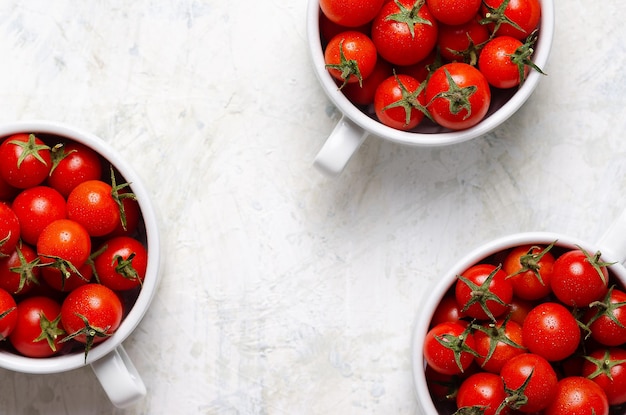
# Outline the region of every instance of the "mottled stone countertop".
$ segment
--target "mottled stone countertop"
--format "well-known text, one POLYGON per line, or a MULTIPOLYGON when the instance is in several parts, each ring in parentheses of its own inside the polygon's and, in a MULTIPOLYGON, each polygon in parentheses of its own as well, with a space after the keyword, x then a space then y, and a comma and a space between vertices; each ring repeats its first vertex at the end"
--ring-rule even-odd
POLYGON ((521 111, 489 135, 466 143, 430 149, 401 146, 370 136, 340 176, 329 179, 312 166, 313 159, 340 116, 321 90, 310 64, 305 29, 306 0, 279 1, 155 0, 119 1, 7 0, 0 3, 0 122, 36 119, 58 120, 97 134, 128 159, 145 182, 162 219, 161 231, 165 258, 160 287, 145 318, 124 345, 149 390, 146 398, 127 411, 112 407, 89 366, 68 373, 34 376, 0 369, 0 414, 222 414, 418 414, 411 373, 411 331, 424 292, 460 255, 493 238, 521 231, 549 230, 595 241, 626 206, 626 142, 625 1, 607 0, 600 6, 581 0, 556 1, 556 33, 547 74, 521 111))

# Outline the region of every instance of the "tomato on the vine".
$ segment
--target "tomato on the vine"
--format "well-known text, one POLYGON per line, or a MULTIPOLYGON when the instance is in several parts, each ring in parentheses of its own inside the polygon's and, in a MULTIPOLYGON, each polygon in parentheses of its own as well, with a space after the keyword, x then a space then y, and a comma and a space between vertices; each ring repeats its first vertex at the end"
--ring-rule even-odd
POLYGON ((490 264, 478 264, 471 267, 458 276, 455 285, 455 297, 457 301, 462 308, 461 311, 471 317, 484 320, 489 319, 494 321, 506 312, 513 295, 513 290, 510 282, 506 280, 506 275, 500 268, 490 264))
POLYGON ((425 105, 425 97, 423 91, 423 85, 414 78, 407 75, 395 74, 381 82, 376 90, 374 100, 374 108, 379 121, 386 125, 399 130, 409 130, 417 126, 422 120, 427 112, 425 105))
POLYGON ((18 317, 16 326, 9 339, 14 348, 24 356, 38 358, 51 356, 61 351, 63 347, 61 340, 65 333, 60 322, 61 305, 51 298, 43 296, 34 296, 22 300, 17 306, 17 313, 18 317))
POLYGON ((444 64, 433 73, 426 86, 426 96, 427 106, 433 119, 440 125, 453 130, 459 130, 469 128, 479 123, 487 114, 491 101, 491 91, 488 83, 480 71, 469 64, 458 62, 444 64))
POLYGON ((361 85, 363 81, 373 72, 378 58, 376 48, 373 42, 367 35, 357 31, 346 31, 337 35, 330 40, 324 52, 324 58, 327 69, 332 77, 338 81, 344 86, 350 83, 357 83, 361 85))
POLYGON ((380 56, 391 63, 397 65, 412 65, 426 58, 435 47, 438 34, 438 22, 432 15, 424 0, 393 0, 385 3, 373 21, 371 33, 372 39, 380 56))
POLYGON ((600 260, 600 252, 597 252, 594 256, 582 249, 573 249, 559 256, 555 261, 553 267, 553 274, 551 283, 551 287, 554 294, 561 302, 569 306, 581 307, 585 307, 594 301, 601 300, 608 290, 608 275, 607 264, 600 260))

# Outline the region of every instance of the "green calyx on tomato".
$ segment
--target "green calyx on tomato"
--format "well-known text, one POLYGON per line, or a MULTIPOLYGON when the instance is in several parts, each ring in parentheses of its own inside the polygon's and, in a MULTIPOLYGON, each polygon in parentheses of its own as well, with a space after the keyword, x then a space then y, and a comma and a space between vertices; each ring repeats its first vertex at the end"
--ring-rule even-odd
POLYGON ((494 37, 501 25, 506 23, 517 29, 523 32, 523 28, 509 18, 505 13, 505 11, 510 1, 511 0, 505 0, 496 8, 484 3, 488 11, 483 19, 479 20, 481 24, 487 24, 494 23, 495 26, 492 32, 494 37))
POLYGON ((493 301, 505 307, 506 303, 497 295, 490 291, 490 285, 495 276, 501 269, 501 264, 493 270, 481 285, 479 285, 473 282, 461 275, 458 275, 457 278, 468 286, 471 290, 471 296, 461 311, 466 312, 473 304, 479 304, 482 309, 485 313, 492 321, 497 321, 487 304, 487 301, 493 301))
MULTIPOLYGON (((127 228, 127 221, 125 209, 123 202, 123 198, 124 199, 138 200, 133 192, 120 192, 124 189, 130 187, 130 183, 123 183, 118 185, 116 182, 113 166, 110 166, 111 182, 111 194, 113 199, 117 205, 119 209, 120 215, 120 219, 123 229, 126 230, 127 228)), ((357 68, 358 71, 358 65, 357 68)))
POLYGON ((603 299, 604 300, 592 302, 589 306, 590 308, 595 309, 595 313, 583 328, 587 331, 587 338, 591 333, 590 326, 597 320, 602 317, 606 317, 612 321, 618 326, 622 328, 625 328, 615 315, 615 310, 622 307, 626 306, 626 302, 615 302, 611 301, 613 291, 616 286, 611 286, 603 299))
POLYGON ((416 90, 412 92, 408 91, 404 84, 401 81, 394 69, 394 76, 401 91, 403 98, 386 106, 381 110, 384 111, 396 107, 402 107, 405 111, 406 116, 405 125, 409 125, 411 118, 411 110, 416 109, 432 120, 432 118, 426 107, 421 104, 418 98, 425 88, 427 82, 422 82, 416 90))
POLYGON ((109 337, 113 334, 109 332, 109 327, 102 328, 91 325, 88 319, 82 314, 76 313, 76 316, 80 318, 83 322, 85 326, 82 328, 68 335, 60 341, 62 342, 66 342, 77 337, 77 336, 84 335, 85 337, 85 347, 84 354, 85 364, 87 359, 88 353, 91 349, 93 345, 96 338, 104 338, 109 337))
MULTIPOLYGON (((10 231, 9 231, 6 237, 0 239, 0 248, 2 248, 2 246, 8 243, 11 238, 12 235, 10 231)), ((5 253, 1 251, 0 252, 0 258, 7 257, 10 255, 5 253)))
POLYGON ((60 271, 62 276, 61 289, 64 289, 64 285, 66 280, 68 279, 74 274, 84 281, 88 281, 80 272, 76 266, 72 262, 62 258, 58 256, 41 254, 41 257, 52 259, 52 262, 47 263, 40 266, 54 268, 60 271))
POLYGON ((30 262, 26 259, 19 246, 15 248, 20 262, 19 266, 10 268, 10 271, 19 274, 20 278, 17 292, 21 292, 26 284, 38 284, 39 282, 37 277, 35 274, 34 269, 41 266, 39 256, 30 262))
POLYGON ((29 134, 28 141, 12 140, 8 143, 21 147, 22 151, 17 161, 17 167, 19 168, 24 160, 29 156, 32 156, 43 164, 47 165, 46 161, 43 158, 39 153, 39 151, 44 150, 50 150, 50 147, 44 144, 36 144, 36 138, 34 134, 29 134))
POLYGON ((342 85, 338 88, 341 89, 348 83, 348 81, 352 75, 357 78, 360 86, 362 86, 363 78, 357 60, 353 59, 347 59, 344 53, 343 42, 345 41, 342 39, 339 44, 340 63, 336 64, 327 64, 324 66, 328 69, 333 69, 337 70, 341 72, 341 77, 344 81, 342 85))
POLYGON ((516 272, 506 277, 507 279, 528 271, 532 271, 535 276, 540 283, 545 286, 545 284, 540 273, 540 269, 541 267, 540 262, 543 257, 552 249, 557 241, 555 240, 541 251, 537 253, 533 252, 540 248, 536 246, 532 246, 525 255, 521 256, 520 259, 521 268, 516 272))
POLYGON ((593 380, 593 379, 599 376, 604 375, 611 380, 613 380, 612 371, 613 367, 626 363, 626 359, 622 360, 613 359, 611 356, 611 350, 607 348, 604 352, 604 356, 600 359, 595 358, 591 356, 584 356, 585 359, 595 365, 596 370, 586 377, 593 380))
POLYGON ((456 83, 447 69, 443 68, 449 86, 448 90, 440 92, 433 97, 427 105, 427 107, 435 100, 439 98, 443 98, 448 100, 450 113, 455 115, 459 113, 464 109, 468 112, 463 119, 467 119, 471 116, 472 106, 469 99, 478 89, 476 85, 469 85, 465 87, 461 87, 456 83))
POLYGON ((508 388, 505 383, 504 387, 507 394, 507 398, 502 402, 496 413, 500 413, 506 405, 507 406, 515 411, 528 403, 528 397, 525 393, 525 391, 530 382, 533 376, 535 368, 533 368, 522 384, 518 388, 514 389, 508 388))
POLYGON ((456 336, 452 334, 448 334, 436 335, 435 338, 442 346, 452 351, 454 355, 455 362, 462 374, 464 370, 461 360, 461 354, 468 353, 475 357, 479 357, 477 352, 466 344, 466 340, 472 329, 470 324, 460 335, 456 336))
POLYGON ((607 283, 606 278, 602 270, 605 267, 615 264, 615 262, 612 263, 600 261, 601 254, 600 250, 596 252, 593 257, 585 250, 579 246, 578 247, 583 253, 585 257, 587 262, 590 263, 598 274, 602 282, 605 284, 607 283))
POLYGON ((65 334, 65 332, 59 325, 61 318, 60 313, 54 320, 50 321, 44 314, 45 313, 40 313, 40 320, 41 334, 37 338, 32 341, 36 342, 46 340, 52 351, 55 352, 57 351, 56 342, 57 338, 65 334))
POLYGON ((524 347, 509 338, 506 333, 506 327, 511 317, 510 313, 500 325, 492 322, 487 325, 473 324, 471 326, 473 330, 481 331, 489 337, 489 350, 483 361, 482 366, 486 364, 493 355, 499 343, 503 343, 518 349, 525 349, 524 347))
POLYGON ((416 0, 411 9, 405 7, 399 0, 394 0, 400 11, 396 13, 388 15, 385 20, 389 21, 390 20, 400 23, 405 23, 408 27, 412 37, 415 38, 415 24, 421 24, 432 25, 431 21, 420 16, 419 13, 420 9, 426 4, 425 0, 416 0))
POLYGON ((525 67, 528 66, 545 76, 547 74, 530 59, 534 51, 533 47, 537 40, 537 29, 529 35, 524 44, 517 49, 510 57, 511 61, 518 67, 519 77, 519 87, 521 87, 525 80, 525 67))

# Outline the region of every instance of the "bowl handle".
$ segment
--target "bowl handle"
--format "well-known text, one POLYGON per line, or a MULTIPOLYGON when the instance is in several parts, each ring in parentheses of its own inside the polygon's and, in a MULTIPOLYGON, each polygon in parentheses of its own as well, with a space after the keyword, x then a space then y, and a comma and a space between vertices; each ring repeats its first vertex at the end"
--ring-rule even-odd
POLYGON ((95 374, 112 403, 117 407, 122 408, 131 406, 146 395, 146 388, 140 376, 123 347, 121 345, 106 355, 94 362, 90 364, 95 374))
POLYGON ((610 226, 605 232, 597 244, 601 253, 606 255, 607 257, 618 261, 623 264, 626 260, 626 210, 621 213, 621 214, 610 226))
POLYGON ((322 172, 330 176, 336 176, 344 169, 351 157, 352 157, 368 135, 368 133, 349 119, 344 114, 329 136, 314 160, 314 165, 322 172))

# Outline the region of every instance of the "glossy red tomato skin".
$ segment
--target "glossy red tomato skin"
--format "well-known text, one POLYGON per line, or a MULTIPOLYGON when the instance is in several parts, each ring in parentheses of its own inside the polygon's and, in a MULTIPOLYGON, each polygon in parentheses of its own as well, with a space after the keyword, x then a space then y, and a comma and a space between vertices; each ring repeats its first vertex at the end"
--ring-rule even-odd
POLYGON ((382 7, 384 0, 320 0, 320 7, 325 16, 331 21, 337 24, 347 27, 357 27, 365 24, 371 21, 382 7))
POLYGON ((56 155, 60 159, 51 171, 47 180, 47 184, 55 189, 66 198, 77 184, 88 180, 96 180, 102 178, 103 169, 102 162, 99 155, 92 149, 78 142, 70 142, 63 145, 56 155))
POLYGON ((78 223, 69 219, 61 219, 54 221, 44 228, 39 237, 36 248, 38 254, 41 258, 41 263, 46 265, 54 261, 50 256, 59 257, 73 264, 76 268, 80 268, 87 260, 91 252, 91 239, 88 233, 84 227, 78 223))
MULTIPOLYGON (((511 56, 524 44, 519 40, 509 36, 499 36, 486 43, 481 52, 478 62, 478 67, 485 77, 491 86, 502 89, 507 89, 519 86, 521 81, 519 72, 518 65, 512 61, 511 56)), ((529 74, 529 66, 524 66, 524 78, 529 74)))
MULTIPOLYGON (((126 220, 126 224, 125 227, 120 219, 113 231, 106 235, 107 237, 120 236, 131 236, 137 232, 141 217, 141 210, 138 201, 129 197, 122 197, 121 202, 123 207, 126 220)), ((130 191, 126 189, 122 189, 118 192, 122 195, 130 191)))
POLYGON ((148 254, 146 249, 143 244, 136 239, 130 237, 122 236, 109 239, 103 245, 104 250, 97 256, 94 262, 95 267, 100 283, 116 291, 121 291, 135 288, 141 284, 145 277, 147 266, 148 254), (118 257, 123 260, 128 260, 133 255, 130 267, 132 267, 132 275, 125 276, 115 269, 119 261, 118 257))
POLYGON ((382 82, 393 74, 392 66, 387 62, 381 59, 377 59, 375 68, 371 74, 366 79, 365 78, 360 86, 358 82, 354 83, 349 83, 344 86, 342 90, 345 96, 353 103, 360 106, 366 106, 373 103, 377 87, 382 82))
MULTIPOLYGON (((526 38, 538 27, 541 17, 541 6, 538 0, 510 0, 505 10, 505 15, 512 21, 522 28, 522 31, 507 23, 502 24, 497 31, 498 36, 508 35, 521 40, 526 38)), ((484 0, 485 6, 482 7, 484 17, 488 11, 487 6, 497 9, 505 0, 484 0)), ((494 25, 491 25, 491 30, 495 29, 494 25)))
POLYGON ((21 190, 10 185, 3 179, 0 174, 0 202, 10 202, 19 192, 21 190))
POLYGON ((6 313, 0 320, 0 340, 6 339, 8 337, 12 334, 17 324, 18 314, 16 310, 16 303, 12 295, 4 289, 0 289, 0 315, 6 313))
MULTIPOLYGON (((41 321, 42 313, 48 321, 53 322, 60 314, 61 308, 60 304, 51 298, 43 296, 36 296, 26 298, 19 303, 17 307, 18 315, 18 321, 15 329, 9 338, 11 343, 16 350, 24 356, 37 358, 50 357, 60 352, 64 347, 64 343, 60 343, 64 336, 60 335, 53 340, 56 351, 51 348, 46 339, 35 341, 42 334, 41 321)), ((58 327, 62 330, 62 326, 60 323, 58 327)))
POLYGON ((605 415, 609 415, 609 406, 607 397, 602 388, 592 381, 586 378, 577 376, 572 376, 560 380, 554 397, 552 403, 544 410, 544 415, 584 415, 588 414, 605 415))
POLYGON ((480 372, 471 375, 462 382, 458 391, 456 400, 457 408, 478 406, 485 407, 483 415, 505 415, 510 413, 509 407, 504 406, 500 408, 507 396, 502 378, 497 374, 486 372, 480 372))
POLYGON ((522 264, 522 258, 526 256, 530 251, 533 254, 538 254, 544 250, 545 246, 522 245, 514 248, 508 253, 503 262, 503 269, 512 285, 515 296, 522 299, 531 301, 538 300, 547 296, 551 293, 551 287, 552 271, 555 258, 550 252, 546 252, 540 259, 536 261, 537 271, 542 279, 539 279, 533 271, 522 264))
POLYGON ((442 345, 437 338, 442 339, 448 335, 456 337, 465 336, 464 341, 466 346, 473 350, 475 344, 474 339, 472 334, 466 332, 466 325, 452 322, 447 322, 435 326, 429 330, 425 338, 424 347, 424 356, 428 364, 435 370, 440 373, 448 375, 456 375, 462 373, 470 367, 474 361, 474 355, 466 351, 460 351, 459 356, 461 367, 456 363, 454 351, 442 345))
MULTIPOLYGON (((92 327, 96 327, 106 332, 106 334, 113 334, 118 328, 121 322, 123 314, 123 309, 121 301, 115 292, 100 284, 95 283, 91 283, 86 285, 79 287, 69 293, 61 305, 61 321, 65 329, 68 334, 73 334, 85 328, 85 323, 77 314, 84 316, 92 327)), ((80 334, 73 338, 84 344, 87 340, 85 334, 80 334)), ((109 338, 97 336, 93 338, 93 343, 99 343, 109 338)))
POLYGON ((563 303, 569 306, 574 306, 580 308, 585 307, 594 301, 601 300, 608 291, 608 271, 605 267, 601 267, 602 278, 587 259, 587 255, 580 249, 575 249, 564 253, 556 259, 553 268, 553 276, 551 282, 551 288, 555 296, 563 303))
POLYGON ((478 19, 473 18, 467 22, 457 25, 447 25, 443 24, 439 26, 439 33, 437 41, 437 45, 442 57, 447 61, 451 62, 454 61, 463 62, 475 65, 479 54, 479 46, 489 39, 489 31, 485 26, 479 23, 478 19), (474 46, 474 51, 470 50, 472 45, 474 46), (473 56, 470 52, 474 52, 473 56))
POLYGON ((465 313, 461 312, 461 308, 453 295, 449 294, 449 295, 444 296, 436 308, 430 323, 431 327, 446 322, 458 322, 465 317, 465 313))
POLYGON ((523 392, 529 400, 517 409, 525 413, 531 413, 540 411, 546 408, 553 399, 557 388, 558 379, 555 371, 549 362, 542 357, 532 353, 523 353, 509 360, 503 367, 500 374, 507 388, 513 390, 519 389, 530 376, 530 380, 523 392))
MULTIPOLYGON (((602 315, 598 318, 594 318, 589 327, 591 331, 591 337, 596 341, 605 346, 618 346, 626 344, 626 305, 618 305, 626 302, 626 292, 618 289, 611 289, 607 295, 607 299, 614 309, 605 311, 610 315, 602 315)), ((586 321, 590 321, 597 311, 601 311, 601 309, 596 310, 592 308, 586 314, 586 321)))
POLYGON ((15 213, 7 203, 0 202, 0 258, 11 254, 19 242, 21 229, 20 228, 19 220, 15 213))
POLYGON ((346 31, 337 35, 330 40, 324 52, 324 60, 330 74, 336 81, 343 83, 358 83, 367 78, 374 70, 378 57, 375 46, 371 39, 367 35, 357 31, 346 31), (354 71, 346 75, 339 69, 327 66, 330 65, 342 65, 342 52, 346 61, 354 61, 358 67, 360 78, 354 71))
POLYGON ((610 406, 620 405, 626 402, 626 350, 622 348, 613 347, 605 349, 598 349, 592 352, 587 355, 595 361, 584 360, 581 371, 581 375, 592 380, 600 386, 606 394, 610 406))
POLYGON ((114 231, 120 222, 120 211, 119 206, 113 198, 111 185, 100 180, 90 180, 78 184, 72 191, 67 199, 67 218, 77 222, 83 226, 91 236, 96 237, 106 235, 114 231))
MULTIPOLYGON (((508 309, 508 305, 511 301, 513 296, 513 292, 511 284, 506 279, 506 275, 501 269, 496 271, 496 266, 489 264, 478 264, 471 267, 461 275, 471 282, 479 286, 483 286, 491 273, 495 272, 495 275, 488 286, 488 291, 501 300, 502 304, 494 300, 487 300, 485 304, 495 318, 502 316, 508 309)), ((458 278, 455 287, 455 297, 463 312, 467 315, 471 317, 487 321, 490 317, 482 307, 478 301, 468 306, 473 296, 473 288, 458 278)))
MULTIPOLYGON (((422 5, 417 15, 429 23, 415 23, 413 35, 407 23, 396 21, 389 17, 401 11, 395 1, 388 1, 382 8, 372 23, 372 39, 380 56, 392 64, 397 65, 413 65, 426 58, 435 47, 438 34, 438 24, 425 3, 422 5)), ((411 10, 416 2, 412 0, 398 0, 406 9, 411 10)))
POLYGON ((91 282, 93 278, 93 268, 88 262, 77 268, 79 272, 70 271, 69 275, 62 274, 58 269, 50 267, 41 268, 41 276, 47 287, 60 293, 68 293, 79 287, 87 284, 91 282))
POLYGON ((0 289, 3 289, 12 294, 27 294, 33 287, 35 281, 39 281, 39 278, 41 269, 35 265, 31 269, 33 279, 22 278, 21 273, 11 270, 23 266, 18 251, 21 252, 25 262, 32 263, 37 260, 38 256, 35 250, 29 245, 23 243, 18 245, 12 254, 7 257, 0 258, 0 289))
POLYGON ((469 128, 481 122, 488 112, 491 101, 491 92, 488 82, 478 69, 467 64, 459 62, 453 62, 442 66, 434 72, 428 82, 426 89, 426 99, 432 118, 441 126, 454 130, 461 130, 469 128), (456 112, 451 110, 450 99, 443 97, 436 97, 441 93, 447 91, 452 87, 447 78, 446 71, 450 74, 453 81, 459 88, 476 87, 476 91, 470 94, 468 98, 470 108, 461 108, 456 112))
POLYGON ((522 330, 522 326, 518 323, 510 320, 505 323, 502 319, 494 323, 485 323, 481 326, 488 331, 475 330, 474 334, 475 346, 475 350, 481 357, 476 357, 476 361, 483 371, 499 374, 505 363, 516 356, 526 352, 524 345, 522 330), (500 328, 504 325, 504 334, 508 340, 518 345, 519 347, 514 346, 501 340, 490 337, 488 333, 491 325, 500 328), (497 342, 495 348, 491 357, 487 358, 493 342, 497 342))
POLYGON ((567 308, 560 304, 555 302, 545 302, 538 305, 530 311, 525 320, 523 326, 523 342, 530 352, 540 355, 549 361, 560 361, 570 356, 576 351, 581 339, 580 329, 575 318, 567 308))
POLYGON ((482 3, 482 0, 427 0, 427 4, 434 17, 441 23, 449 25, 462 25, 475 17, 479 11, 482 3))
MULTIPOLYGON (((376 114, 380 122, 392 128, 405 131, 415 128, 424 119, 424 113, 412 106, 408 108, 409 113, 409 120, 407 124, 407 109, 401 106, 387 107, 405 99, 403 92, 403 88, 409 93, 414 93, 420 88, 420 82, 413 78, 407 75, 397 74, 399 75, 393 75, 381 82, 376 90, 374 100, 374 106, 376 114)), ((425 97, 422 91, 415 98, 416 103, 424 108, 425 105, 425 97)))
POLYGON ((50 150, 42 140, 30 134, 19 133, 8 137, 0 145, 0 174, 3 178, 5 182, 14 187, 21 189, 32 187, 40 184, 46 179, 51 169, 52 165, 50 150), (20 157, 27 151, 23 144, 32 143, 32 154, 28 154, 20 162, 20 157), (37 159, 35 154, 38 154, 41 160, 37 159))
POLYGON ((19 220, 21 231, 21 237, 24 242, 35 246, 40 233, 48 224, 55 220, 66 218, 66 202, 64 197, 56 190, 48 186, 37 186, 23 190, 13 199, 12 208, 19 220))

